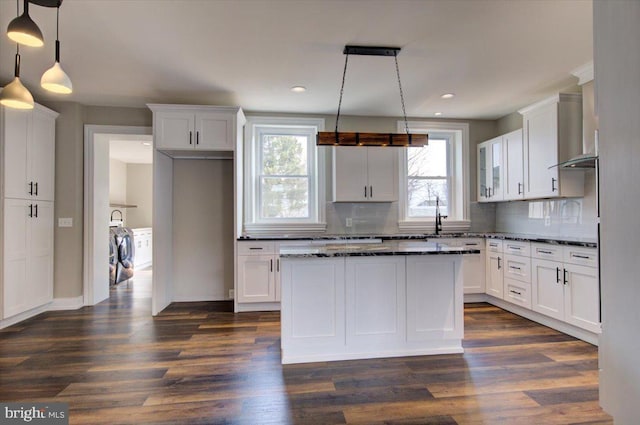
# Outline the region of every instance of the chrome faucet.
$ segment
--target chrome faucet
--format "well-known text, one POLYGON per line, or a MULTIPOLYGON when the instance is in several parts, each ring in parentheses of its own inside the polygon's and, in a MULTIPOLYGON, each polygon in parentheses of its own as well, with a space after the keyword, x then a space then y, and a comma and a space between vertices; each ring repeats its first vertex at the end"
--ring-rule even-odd
POLYGON ((440 214, 439 203, 439 197, 436 197, 436 205, 435 226, 435 235, 439 235, 442 230, 442 219, 444 218, 448 218, 448 216, 440 214))

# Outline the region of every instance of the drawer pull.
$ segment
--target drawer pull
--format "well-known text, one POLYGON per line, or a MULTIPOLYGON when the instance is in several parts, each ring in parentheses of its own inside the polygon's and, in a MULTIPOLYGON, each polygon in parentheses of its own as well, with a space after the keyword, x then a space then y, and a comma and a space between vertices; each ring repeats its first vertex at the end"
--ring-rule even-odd
POLYGON ((466 246, 476 246, 479 244, 477 243, 465 243, 466 246))
POLYGON ((517 294, 515 295, 520 295, 521 297, 522 293, 514 290, 510 290, 510 293, 517 294))
POLYGON ((260 247, 251 247, 248 249, 253 250, 261 250, 264 248, 260 247))
POLYGON ((539 253, 551 255, 554 253, 552 251, 542 250, 538 250, 539 253))
POLYGON ((591 257, 586 255, 574 254, 572 254, 572 257, 576 258, 585 259, 591 259, 591 257))
POLYGON ((522 269, 520 267, 514 266, 508 266, 512 269, 521 271, 520 270, 522 269))
POLYGON ((518 246, 509 246, 509 249, 517 250, 521 250, 522 248, 518 246))
POLYGON ((492 247, 496 247, 497 249, 498 245, 497 243, 491 243, 489 245, 492 247))

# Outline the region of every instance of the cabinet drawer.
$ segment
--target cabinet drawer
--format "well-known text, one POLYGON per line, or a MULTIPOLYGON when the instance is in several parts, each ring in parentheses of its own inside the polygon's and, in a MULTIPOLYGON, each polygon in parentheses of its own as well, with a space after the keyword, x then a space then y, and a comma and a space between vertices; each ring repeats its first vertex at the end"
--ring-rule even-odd
POLYGON ((533 258, 549 260, 554 261, 563 261, 563 247, 559 245, 555 245, 542 243, 531 243, 531 255, 533 258))
POLYGON ((275 253, 275 243, 270 241, 260 241, 248 242, 242 241, 244 242, 238 242, 238 255, 258 255, 271 254, 275 253))
POLYGON ((445 244, 449 246, 456 247, 466 247, 484 250, 485 246, 483 239, 473 238, 429 238, 428 242, 432 243, 436 243, 445 244))
POLYGON ((504 241, 504 253, 508 254, 519 255, 529 257, 531 250, 531 246, 530 242, 514 241, 504 241))
POLYGON ((565 246, 563 251, 564 255, 564 263, 588 266, 589 267, 598 267, 598 262, 597 249, 591 248, 578 247, 570 246, 565 246))
POLYGON ((505 254, 504 277, 527 283, 531 283, 531 261, 530 257, 526 257, 510 254, 505 254))
POLYGON ((486 241, 486 249, 491 252, 495 252, 499 253, 503 252, 503 241, 501 240, 489 239, 487 240, 486 241))
POLYGON ((532 307, 531 296, 531 285, 526 284, 515 280, 505 278, 504 283, 504 300, 508 301, 514 304, 520 305, 529 309, 533 308, 532 307))

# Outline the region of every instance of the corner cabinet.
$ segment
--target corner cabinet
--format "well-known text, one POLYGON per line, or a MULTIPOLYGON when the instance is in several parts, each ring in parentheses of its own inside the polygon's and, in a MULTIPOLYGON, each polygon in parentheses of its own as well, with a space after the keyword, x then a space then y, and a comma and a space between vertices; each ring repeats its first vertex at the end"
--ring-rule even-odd
POLYGON ((520 110, 523 117, 524 178, 525 182, 524 195, 526 199, 561 197, 579 197, 584 195, 584 174, 577 170, 564 170, 554 166, 558 163, 569 159, 582 153, 582 96, 578 94, 559 94, 555 96, 520 110))
POLYGON ((0 107, 0 132, 1 202, 0 216, 2 223, 0 229, 1 249, 0 261, 1 279, 1 305, 0 318, 15 322, 41 312, 36 309, 52 301, 53 295, 54 200, 55 156, 55 120, 59 114, 37 104, 33 110, 24 111, 0 107))
POLYGON ((196 105, 173 105, 149 104, 148 106, 153 112, 153 122, 154 144, 156 149, 169 152, 180 151, 198 151, 202 152, 219 151, 235 151, 236 133, 241 134, 240 129, 244 122, 244 115, 239 107, 196 105))
POLYGON ((385 147, 333 147, 333 202, 393 202, 398 200, 397 182, 398 158, 398 149, 385 147))

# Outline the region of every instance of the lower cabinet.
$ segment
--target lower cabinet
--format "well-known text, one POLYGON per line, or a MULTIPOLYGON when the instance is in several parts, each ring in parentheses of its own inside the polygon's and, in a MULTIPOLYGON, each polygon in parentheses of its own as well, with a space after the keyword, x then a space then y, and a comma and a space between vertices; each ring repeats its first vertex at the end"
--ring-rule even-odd
POLYGON ((2 318, 8 318, 48 303, 53 300, 53 223, 54 213, 53 202, 12 199, 4 199, 4 221, 3 225, 4 243, 2 300, 3 300, 2 318))
POLYGON ((593 258, 591 266, 580 264, 574 264, 562 261, 555 261, 537 258, 532 259, 532 309, 535 311, 584 329, 597 333, 601 331, 599 313, 599 290, 597 262, 597 253, 595 249, 586 249, 578 250, 572 247, 563 247, 565 251, 577 252, 577 260, 584 263, 586 259, 593 258))
POLYGON ((152 265, 152 228, 133 228, 135 248, 134 255, 134 265, 136 270, 144 269, 152 265))
POLYGON ((485 293, 485 284, 486 280, 485 273, 485 243, 483 239, 477 238, 442 238, 436 240, 440 243, 446 244, 450 246, 456 246, 479 249, 481 254, 470 254, 462 256, 462 275, 464 287, 464 294, 481 294, 485 293))
POLYGON ((488 239, 486 243, 486 293, 497 298, 503 299, 504 295, 504 263, 503 242, 499 240, 494 240, 488 239))
POLYGON ((275 302, 280 300, 279 284, 280 282, 279 276, 280 262, 278 254, 276 252, 276 242, 269 242, 257 241, 255 242, 238 242, 237 273, 237 290, 236 295, 238 303, 252 303, 275 302))

